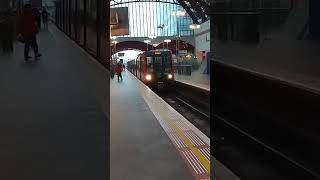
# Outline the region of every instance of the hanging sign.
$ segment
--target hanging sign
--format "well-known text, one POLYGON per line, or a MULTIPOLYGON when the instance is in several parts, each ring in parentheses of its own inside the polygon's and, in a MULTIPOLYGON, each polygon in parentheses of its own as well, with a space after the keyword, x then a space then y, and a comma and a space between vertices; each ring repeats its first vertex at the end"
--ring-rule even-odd
POLYGON ((128 11, 128 7, 120 7, 118 8, 111 8, 110 11, 110 18, 111 34, 112 36, 116 36, 129 35, 129 24, 128 11))

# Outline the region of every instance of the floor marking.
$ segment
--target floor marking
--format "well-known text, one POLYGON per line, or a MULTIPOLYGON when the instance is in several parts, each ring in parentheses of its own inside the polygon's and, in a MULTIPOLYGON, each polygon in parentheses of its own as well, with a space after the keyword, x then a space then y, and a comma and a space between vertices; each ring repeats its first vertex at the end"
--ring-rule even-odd
MULTIPOLYGON (((141 82, 137 78, 137 83, 143 98, 149 107, 151 111, 157 119, 160 125, 166 133, 173 144, 188 167, 196 180, 210 180, 210 156, 209 159, 206 153, 206 148, 209 149, 210 147, 210 139, 206 136, 193 125, 179 113, 175 110, 167 103, 151 90, 141 82)), ((137 77, 131 76, 135 79, 137 77)))
POLYGON ((199 174, 199 173, 192 162, 191 162, 189 158, 186 154, 186 152, 182 152, 185 157, 189 163, 192 167, 194 171, 198 174, 199 174))
POLYGON ((163 113, 161 112, 160 114, 171 128, 175 131, 180 138, 186 145, 196 157, 204 167, 207 173, 208 172, 210 175, 210 163, 204 156, 200 151, 198 148, 194 147, 190 140, 186 137, 182 130, 181 130, 174 125, 172 121, 169 120, 167 116, 163 113))

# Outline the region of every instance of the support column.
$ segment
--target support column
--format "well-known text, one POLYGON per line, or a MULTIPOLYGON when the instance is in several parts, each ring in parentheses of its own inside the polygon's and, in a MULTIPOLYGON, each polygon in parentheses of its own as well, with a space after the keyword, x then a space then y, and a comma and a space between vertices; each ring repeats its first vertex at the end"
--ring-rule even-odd
POLYGON ((309 28, 310 35, 310 39, 315 40, 319 40, 320 38, 320 21, 319 23, 320 15, 320 1, 318 0, 310 0, 309 3, 309 16, 310 30, 309 28))
POLYGON ((0 27, 1 31, 0 38, 0 52, 9 53, 13 52, 13 48, 14 32, 15 31, 14 24, 15 20, 14 15, 12 12, 12 8, 14 7, 13 1, 11 0, 1 0, 0 3, 0 27))

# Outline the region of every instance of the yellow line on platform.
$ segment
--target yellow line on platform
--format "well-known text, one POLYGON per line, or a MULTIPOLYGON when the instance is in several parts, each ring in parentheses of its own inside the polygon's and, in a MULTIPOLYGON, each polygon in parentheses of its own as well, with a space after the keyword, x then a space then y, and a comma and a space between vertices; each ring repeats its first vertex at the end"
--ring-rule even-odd
POLYGON ((185 135, 182 130, 179 129, 172 121, 168 116, 163 113, 159 112, 166 122, 176 133, 184 143, 193 153, 203 166, 210 175, 210 163, 204 156, 200 151, 198 148, 194 147, 194 146, 191 142, 185 135))

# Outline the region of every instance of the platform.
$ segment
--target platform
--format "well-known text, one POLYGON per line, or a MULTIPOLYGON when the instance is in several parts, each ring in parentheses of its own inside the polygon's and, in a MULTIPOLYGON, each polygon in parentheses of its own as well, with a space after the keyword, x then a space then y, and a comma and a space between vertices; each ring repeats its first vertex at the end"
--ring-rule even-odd
POLYGON ((125 72, 123 74, 124 81, 119 83, 116 79, 110 80, 111 92, 111 105, 110 109, 111 117, 111 149, 110 153, 111 159, 111 179, 121 179, 125 180, 134 179, 173 179, 180 177, 181 179, 192 180, 193 178, 192 174, 179 156, 170 140, 162 128, 157 119, 147 105, 142 96, 136 80, 125 72))
MULTIPOLYGON (((215 54, 214 61, 220 62, 269 77, 283 81, 299 87, 307 89, 320 94, 320 73, 319 69, 320 65, 320 54, 318 42, 304 41, 281 42, 282 45, 276 42, 265 42, 260 45, 245 45, 241 43, 228 43, 224 44, 217 41, 215 44, 215 54)), ((214 72, 214 66, 213 68, 213 74, 214 72)))
MULTIPOLYGON (((211 171, 210 164, 210 140, 187 120, 140 81, 133 76, 130 72, 126 71, 123 75, 124 80, 119 82, 116 78, 110 80, 111 93, 111 179, 184 179, 209 180, 211 171)), ((211 175, 217 180, 222 180, 227 177, 231 180, 239 179, 222 165, 222 164, 215 160, 212 165, 217 167, 215 172, 211 175)))
POLYGON ((0 57, 0 133, 0 164, 1 168, 0 179, 6 179, 11 180, 16 179, 45 180, 69 179, 86 180, 90 179, 101 180, 108 179, 107 168, 109 168, 107 162, 108 127, 108 110, 109 86, 106 82, 109 76, 107 71, 99 65, 76 45, 55 28, 51 27, 51 32, 41 32, 38 37, 40 50, 43 55, 40 62, 24 63, 22 44, 15 44, 14 54, 0 57))
POLYGON ((180 82, 186 84, 202 89, 209 91, 210 91, 210 75, 202 74, 193 74, 190 76, 184 75, 180 75, 176 73, 175 76, 175 80, 180 82))

